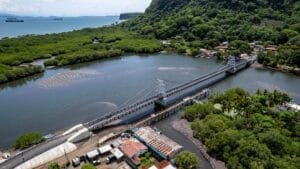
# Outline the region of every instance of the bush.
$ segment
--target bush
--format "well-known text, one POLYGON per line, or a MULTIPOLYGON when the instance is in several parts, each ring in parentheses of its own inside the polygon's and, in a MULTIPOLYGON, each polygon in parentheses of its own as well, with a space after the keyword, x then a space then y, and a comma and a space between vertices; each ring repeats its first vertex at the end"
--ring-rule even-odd
POLYGON ((31 133, 27 133, 23 135, 18 138, 17 139, 15 142, 13 147, 16 149, 24 149, 36 144, 40 143, 40 142, 44 141, 44 139, 41 133, 35 132, 29 132, 31 133))
POLYGON ((61 169, 61 168, 58 163, 54 162, 56 163, 52 162, 54 163, 50 163, 48 166, 48 169, 61 169))
POLYGON ((91 164, 87 164, 83 165, 81 169, 98 169, 96 167, 91 164))
POLYGON ((181 152, 178 156, 177 156, 175 160, 176 161, 176 165, 180 168, 178 169, 198 169, 199 163, 198 157, 194 154, 190 152, 186 151, 181 152))

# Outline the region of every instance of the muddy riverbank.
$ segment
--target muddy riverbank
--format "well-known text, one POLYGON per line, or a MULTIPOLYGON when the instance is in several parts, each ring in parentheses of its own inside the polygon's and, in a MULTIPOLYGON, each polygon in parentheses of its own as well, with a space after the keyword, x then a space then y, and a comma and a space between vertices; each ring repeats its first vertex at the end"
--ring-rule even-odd
POLYGON ((193 132, 190 126, 191 126, 191 123, 184 119, 177 118, 179 119, 175 119, 172 123, 172 127, 176 130, 178 131, 186 137, 196 145, 201 152, 203 156, 209 163, 213 169, 226 169, 225 163, 221 161, 217 160, 209 155, 207 152, 208 150, 206 146, 200 141, 194 138, 193 136, 193 132))

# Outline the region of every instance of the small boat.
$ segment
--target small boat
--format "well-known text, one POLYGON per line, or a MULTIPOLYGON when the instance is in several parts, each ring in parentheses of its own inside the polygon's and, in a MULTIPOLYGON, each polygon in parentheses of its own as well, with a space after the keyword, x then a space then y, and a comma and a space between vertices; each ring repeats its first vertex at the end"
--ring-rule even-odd
POLYGON ((20 19, 14 18, 8 18, 4 21, 7 22, 23 22, 25 21, 20 19))

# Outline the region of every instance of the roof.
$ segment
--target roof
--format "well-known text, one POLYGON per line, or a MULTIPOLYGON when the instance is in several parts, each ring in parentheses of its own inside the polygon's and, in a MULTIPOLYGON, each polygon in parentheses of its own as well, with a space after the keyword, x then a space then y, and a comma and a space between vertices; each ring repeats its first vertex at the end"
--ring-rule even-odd
POLYGON ((121 143, 120 144, 120 140, 116 140, 112 142, 111 145, 116 148, 117 147, 119 147, 121 143))
POLYGON ((136 139, 130 138, 126 138, 121 141, 123 141, 121 146, 121 150, 129 157, 131 158, 136 155, 138 154, 145 153, 143 152, 147 151, 147 147, 139 141, 136 139))
POLYGON ((65 155, 65 153, 69 153, 77 149, 76 145, 72 143, 68 142, 66 142, 43 153, 23 163, 15 168, 16 169, 30 169, 35 168, 43 164, 47 163, 65 155))
POLYGON ((286 104, 289 108, 299 111, 300 109, 300 105, 299 105, 292 103, 288 103, 286 104))
POLYGON ((176 169, 176 167, 172 166, 168 161, 164 160, 160 162, 154 166, 154 165, 149 168, 150 169, 176 169))
POLYGON ((122 162, 117 168, 118 169, 131 169, 131 168, 126 162, 122 162))
POLYGON ((99 139, 98 144, 102 144, 108 140, 115 136, 115 134, 113 133, 109 133, 111 134, 106 135, 99 139))
POLYGON ((111 153, 118 159, 120 159, 125 155, 117 148, 113 149, 112 148, 111 153))
POLYGON ((88 152, 87 155, 88 158, 94 158, 99 155, 99 154, 98 150, 95 150, 88 152))
POLYGON ((141 127, 143 128, 139 128, 136 132, 135 130, 135 134, 143 140, 149 145, 150 145, 163 154, 168 157, 182 149, 182 146, 178 144, 164 135, 162 135, 158 133, 150 127, 141 127))
POLYGON ((168 166, 163 169, 178 169, 170 164, 168 166))
POLYGON ((103 146, 98 149, 101 154, 106 153, 112 150, 112 147, 109 145, 105 145, 107 146, 103 146))
POLYGON ((153 165, 154 166, 152 166, 148 169, 159 169, 157 167, 153 165))

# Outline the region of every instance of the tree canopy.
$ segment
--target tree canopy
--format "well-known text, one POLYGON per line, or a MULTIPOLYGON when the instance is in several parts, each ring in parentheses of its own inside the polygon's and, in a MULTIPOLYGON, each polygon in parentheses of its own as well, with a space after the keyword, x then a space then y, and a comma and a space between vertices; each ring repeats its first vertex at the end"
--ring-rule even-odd
POLYGON ((198 169, 199 163, 198 157, 194 154, 190 152, 186 151, 181 152, 178 156, 177 156, 175 160, 176 161, 176 165, 180 168, 178 169, 198 169))
POLYGON ((262 91, 258 90, 255 94, 251 94, 240 88, 235 88, 224 92, 213 94, 206 103, 198 105, 191 106, 185 109, 184 117, 192 122, 191 127, 193 130, 194 137, 200 140, 206 144, 210 155, 226 162, 226 166, 230 169, 242 169, 273 168, 290 169, 299 168, 298 156, 300 152, 299 131, 300 124, 299 122, 300 112, 291 112, 283 110, 278 107, 292 100, 287 94, 275 90, 271 92, 266 90, 262 91))
POLYGON ((61 168, 58 163, 54 162, 53 162, 48 165, 48 169, 61 169, 61 168))
POLYGON ((36 144, 40 143, 40 142, 44 141, 44 139, 41 133, 35 132, 31 132, 29 133, 23 134, 23 135, 16 139, 16 140, 13 146, 16 149, 24 149, 36 144))

